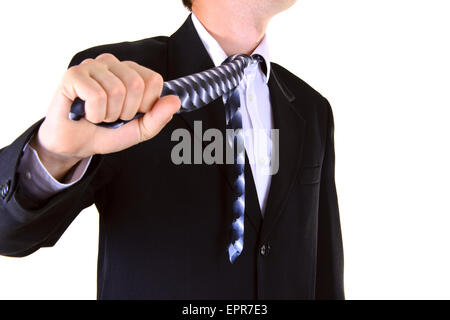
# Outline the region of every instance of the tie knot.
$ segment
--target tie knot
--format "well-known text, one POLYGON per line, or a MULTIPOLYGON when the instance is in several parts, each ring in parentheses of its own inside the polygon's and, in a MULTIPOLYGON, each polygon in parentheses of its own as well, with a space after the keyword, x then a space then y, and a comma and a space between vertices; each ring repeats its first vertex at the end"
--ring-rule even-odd
POLYGON ((242 70, 244 69, 251 64, 259 64, 260 68, 265 75, 267 68, 265 58, 258 54, 254 54, 250 56, 245 54, 236 54, 228 57, 223 61, 222 65, 230 63, 237 61, 241 61, 244 64, 242 70))

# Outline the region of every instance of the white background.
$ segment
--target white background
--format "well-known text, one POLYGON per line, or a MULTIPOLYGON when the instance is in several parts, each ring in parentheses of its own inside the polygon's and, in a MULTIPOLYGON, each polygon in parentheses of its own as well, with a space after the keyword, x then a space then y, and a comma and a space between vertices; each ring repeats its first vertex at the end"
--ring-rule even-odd
MULTIPOLYGON (((446 0, 299 0, 295 6, 273 19, 268 32, 273 61, 281 64, 306 81, 330 100, 335 114, 336 175, 345 251, 345 285, 347 299, 450 299, 450 206, 449 202, 450 160, 449 142, 450 86, 450 3, 446 0)), ((104 0, 52 1, 48 0, 30 1, 17 0, 1 3, 0 97, 0 146, 6 146, 34 122, 43 117, 56 87, 72 56, 77 52, 96 45, 171 34, 180 26, 188 14, 179 1, 120 1, 104 0)), ((0 258, 0 299, 96 299, 96 264, 98 233, 98 215, 94 206, 81 213, 54 247, 40 250, 26 258, 0 258)))

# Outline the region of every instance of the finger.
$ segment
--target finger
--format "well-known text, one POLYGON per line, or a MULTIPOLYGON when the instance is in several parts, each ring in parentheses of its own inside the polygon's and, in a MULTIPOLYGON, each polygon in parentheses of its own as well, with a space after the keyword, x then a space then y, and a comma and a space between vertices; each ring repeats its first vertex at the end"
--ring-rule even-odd
POLYGON ((97 153, 101 154, 115 152, 128 148, 153 137, 169 122, 173 115, 180 107, 181 103, 178 97, 174 96, 167 96, 158 100, 151 111, 141 118, 132 121, 118 128, 113 130, 106 128, 98 127, 99 134, 93 143, 97 153))
POLYGON ((114 63, 108 66, 109 70, 120 79, 125 86, 126 90, 126 94, 122 109, 120 116, 120 119, 127 120, 131 120, 135 116, 139 109, 141 105, 144 95, 145 87, 145 83, 143 79, 138 72, 124 64, 119 62, 120 63, 114 63))
POLYGON ((138 110, 139 112, 146 113, 150 110, 157 100, 160 98, 163 86, 163 80, 162 76, 158 73, 154 71, 144 67, 132 61, 124 61, 123 63, 129 67, 134 70, 141 76, 144 81, 145 86, 144 93, 141 104, 138 110))
MULTIPOLYGON (((65 73, 61 85, 60 92, 72 102, 78 97, 85 101, 85 118, 91 122, 95 123, 99 123, 103 121, 106 113, 107 99, 107 94, 101 85, 87 74, 75 68, 65 73)), ((68 115, 71 103, 70 102, 68 109, 60 108, 58 112, 61 119, 68 119, 68 115)))
POLYGON ((98 55, 94 60, 102 63, 106 65, 109 65, 114 64, 120 62, 120 60, 112 54, 110 53, 105 53, 98 55))
POLYGON ((93 63, 90 66, 90 77, 96 80, 104 89, 107 94, 107 104, 106 113, 104 121, 107 122, 113 122, 117 120, 121 114, 123 106, 127 92, 126 88, 124 84, 115 74, 108 70, 107 66, 99 62, 93 63))
POLYGON ((159 99, 153 106, 150 111, 146 113, 143 117, 138 119, 139 125, 139 131, 140 141, 144 141, 149 139, 153 137, 160 132, 163 127, 170 121, 175 113, 180 109, 181 105, 180 99, 177 96, 171 95, 159 99))
POLYGON ((135 116, 138 111, 143 99, 145 87, 144 79, 140 75, 140 74, 126 64, 121 62, 113 55, 109 53, 105 53, 98 56, 96 60, 106 65, 108 69, 120 79, 125 86, 127 91, 120 118, 124 120, 131 120, 135 116))
POLYGON ((91 58, 88 58, 84 60, 79 64, 82 65, 83 65, 91 63, 94 61, 95 61, 95 60, 91 58))

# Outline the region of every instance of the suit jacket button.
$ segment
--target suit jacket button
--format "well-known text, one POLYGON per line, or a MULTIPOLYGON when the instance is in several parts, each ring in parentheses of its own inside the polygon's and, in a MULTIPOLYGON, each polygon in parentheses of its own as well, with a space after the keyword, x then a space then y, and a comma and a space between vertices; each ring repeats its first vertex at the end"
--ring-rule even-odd
POLYGON ((270 251, 270 245, 266 244, 265 244, 260 247, 260 254, 263 256, 268 256, 270 251))
POLYGON ((5 183, 0 187, 0 195, 2 199, 6 199, 7 196, 9 192, 10 181, 9 181, 5 183))

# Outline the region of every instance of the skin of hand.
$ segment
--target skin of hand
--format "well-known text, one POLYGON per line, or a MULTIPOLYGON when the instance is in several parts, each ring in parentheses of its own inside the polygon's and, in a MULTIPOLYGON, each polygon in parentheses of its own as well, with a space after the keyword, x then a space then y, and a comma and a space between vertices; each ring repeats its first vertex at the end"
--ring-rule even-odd
POLYGON ((179 109, 181 105, 179 98, 173 95, 160 98, 163 82, 161 75, 132 61, 119 61, 114 55, 106 53, 100 55, 94 59, 86 59, 81 64, 71 67, 65 72, 49 107, 47 115, 38 132, 29 143, 37 152, 41 161, 51 175, 58 180, 62 179, 73 166, 82 159, 97 154, 106 154, 120 151, 147 140, 157 135, 179 109), (76 97, 85 101, 85 118, 78 121, 69 120, 68 115, 72 104, 76 97), (103 122, 113 122, 119 119, 126 120, 132 119, 138 112, 145 113, 143 117, 136 119, 117 129, 108 129, 94 125, 103 122))

